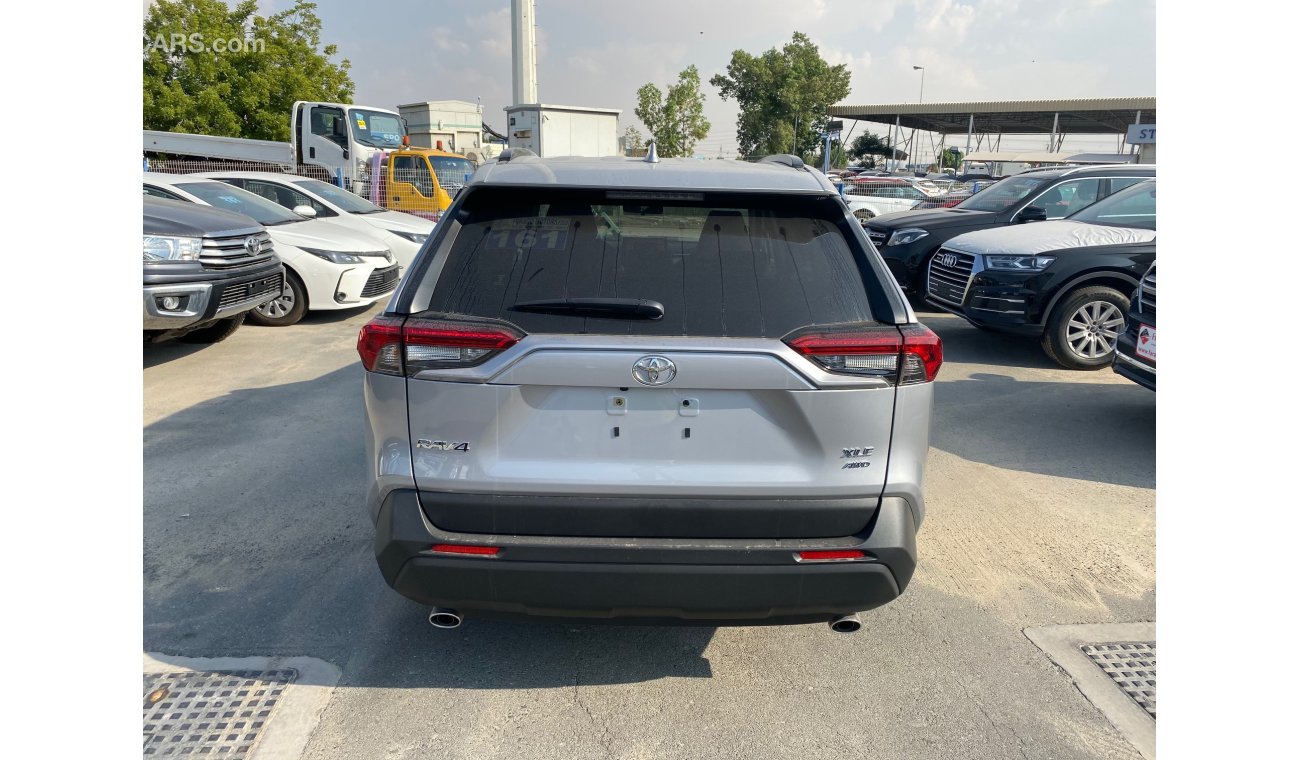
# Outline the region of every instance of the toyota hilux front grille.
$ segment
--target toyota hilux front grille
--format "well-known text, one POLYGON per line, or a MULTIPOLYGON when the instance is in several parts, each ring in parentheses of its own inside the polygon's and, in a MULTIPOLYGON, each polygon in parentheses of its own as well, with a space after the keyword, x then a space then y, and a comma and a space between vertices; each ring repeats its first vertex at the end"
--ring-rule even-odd
POLYGON ((269 260, 274 254, 272 241, 264 231, 255 233, 218 237, 204 237, 202 244, 202 251, 200 255, 200 263, 207 269, 225 269, 259 263, 269 260))

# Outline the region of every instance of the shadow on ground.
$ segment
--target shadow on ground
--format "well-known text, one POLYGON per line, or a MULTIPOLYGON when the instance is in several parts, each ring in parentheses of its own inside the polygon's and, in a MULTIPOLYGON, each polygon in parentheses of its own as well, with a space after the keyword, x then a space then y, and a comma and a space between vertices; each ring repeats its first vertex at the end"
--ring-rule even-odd
POLYGON ((146 427, 144 434, 144 648, 149 651, 186 657, 308 655, 342 665, 354 685, 471 688, 475 689, 573 686, 576 677, 583 684, 629 683, 668 677, 710 677, 710 665, 702 656, 714 628, 509 623, 470 619, 454 632, 434 629, 425 621, 427 610, 389 590, 377 569, 371 544, 374 533, 364 506, 365 477, 360 366, 352 365, 310 381, 235 392, 191 407, 146 427))
POLYGON ((1156 395, 1132 383, 1110 384, 1021 381, 1002 374, 978 373, 967 379, 938 382, 930 445, 968 460, 1007 469, 1144 488, 1155 488, 1156 456, 1156 395))

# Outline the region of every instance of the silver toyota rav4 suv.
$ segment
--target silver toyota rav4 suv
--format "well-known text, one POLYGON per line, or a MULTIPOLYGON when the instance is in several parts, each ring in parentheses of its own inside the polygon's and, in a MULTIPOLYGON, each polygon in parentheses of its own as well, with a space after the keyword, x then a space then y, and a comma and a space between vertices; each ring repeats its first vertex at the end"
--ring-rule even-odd
POLYGON ((942 361, 940 339, 918 322, 882 261, 828 179, 790 155, 757 162, 540 157, 512 150, 479 169, 438 225, 385 310, 362 329, 357 346, 364 366, 370 513, 376 527, 375 553, 383 575, 395 591, 431 607, 430 623, 455 628, 464 616, 613 619, 629 622, 737 625, 825 621, 841 632, 861 627, 855 613, 887 603, 904 591, 916 565, 915 533, 923 518, 922 473, 928 445, 934 379, 942 361))

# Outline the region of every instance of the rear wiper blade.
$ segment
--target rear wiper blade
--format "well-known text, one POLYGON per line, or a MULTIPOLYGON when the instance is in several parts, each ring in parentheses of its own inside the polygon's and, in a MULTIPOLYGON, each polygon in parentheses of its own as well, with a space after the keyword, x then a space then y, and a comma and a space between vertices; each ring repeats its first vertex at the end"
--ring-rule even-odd
POLYGON ((514 304, 509 310, 526 312, 556 314, 566 314, 597 317, 622 318, 633 318, 655 320, 661 319, 664 315, 664 308, 662 304, 654 300, 625 298, 570 298, 531 301, 514 304))

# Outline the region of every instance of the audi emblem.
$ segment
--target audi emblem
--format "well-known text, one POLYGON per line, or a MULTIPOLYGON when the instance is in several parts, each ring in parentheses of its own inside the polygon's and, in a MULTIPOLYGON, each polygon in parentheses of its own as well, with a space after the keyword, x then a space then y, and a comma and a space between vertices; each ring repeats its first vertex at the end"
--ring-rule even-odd
POLYGON ((652 355, 641 358, 633 365, 632 372, 633 377, 641 384, 651 386, 659 386, 671 382, 675 377, 677 371, 674 362, 663 356, 652 355))
POLYGON ((957 266, 959 259, 956 255, 944 253, 938 256, 938 263, 943 266, 952 268, 957 266))

